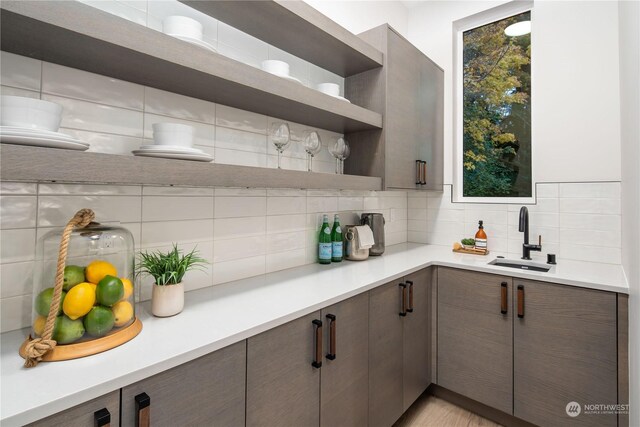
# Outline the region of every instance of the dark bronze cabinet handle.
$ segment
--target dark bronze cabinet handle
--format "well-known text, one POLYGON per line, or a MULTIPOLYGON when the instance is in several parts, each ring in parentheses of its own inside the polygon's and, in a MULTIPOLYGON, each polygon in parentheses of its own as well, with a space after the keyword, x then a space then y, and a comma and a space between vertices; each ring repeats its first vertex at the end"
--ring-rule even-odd
POLYGON ((106 408, 102 408, 94 413, 95 427, 108 427, 110 426, 111 418, 110 413, 106 408))
POLYGON ((315 354, 314 359, 312 363, 312 367, 319 368, 322 366, 322 329, 323 325, 322 321, 316 319, 312 321, 315 329, 315 354))
POLYGON ((136 418, 136 427, 150 427, 150 397, 144 392, 135 396, 136 418))
POLYGON ((404 282, 399 284, 401 294, 400 299, 401 297, 401 310, 398 314, 403 317, 407 315, 407 286, 404 282))
POLYGON ((421 179, 422 169, 422 164, 420 160, 416 160, 416 185, 421 185, 422 181, 421 179))
POLYGON ((525 306, 524 297, 524 286, 522 285, 518 285, 517 288, 517 314, 518 318, 524 318, 524 312, 525 306))
POLYGON ((508 283, 506 282, 502 282, 501 285, 501 314, 507 314, 508 312, 508 283))
POLYGON ((330 360, 336 360, 336 316, 332 314, 327 314, 326 317, 329 321, 329 351, 326 358, 330 360))
POLYGON ((405 281, 408 285, 408 304, 407 313, 412 313, 414 309, 414 294, 413 287, 414 283, 411 281, 405 281))

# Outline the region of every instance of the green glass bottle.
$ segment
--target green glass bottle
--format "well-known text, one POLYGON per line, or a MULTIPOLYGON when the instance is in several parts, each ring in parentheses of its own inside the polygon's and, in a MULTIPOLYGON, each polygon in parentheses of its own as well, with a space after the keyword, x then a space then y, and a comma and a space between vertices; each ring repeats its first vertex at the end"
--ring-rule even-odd
POLYGON ((328 215, 324 214, 323 217, 323 223, 320 230, 319 237, 318 263, 322 264, 331 264, 332 253, 331 230, 328 221, 328 215))
POLYGON ((334 219, 333 227, 331 233, 332 251, 331 262, 341 262, 343 258, 343 237, 338 214, 335 214, 334 219))

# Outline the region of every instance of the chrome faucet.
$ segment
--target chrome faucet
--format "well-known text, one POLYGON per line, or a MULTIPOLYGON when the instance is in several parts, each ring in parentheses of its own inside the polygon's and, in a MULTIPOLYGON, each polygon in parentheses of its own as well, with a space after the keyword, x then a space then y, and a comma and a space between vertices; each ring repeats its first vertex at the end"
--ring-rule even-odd
POLYGON ((521 258, 525 260, 531 260, 530 253, 532 251, 541 251, 542 247, 541 242, 541 237, 539 234, 539 241, 537 245, 533 244, 529 244, 529 221, 528 210, 526 206, 524 206, 520 209, 519 218, 519 231, 524 233, 523 254, 521 258))

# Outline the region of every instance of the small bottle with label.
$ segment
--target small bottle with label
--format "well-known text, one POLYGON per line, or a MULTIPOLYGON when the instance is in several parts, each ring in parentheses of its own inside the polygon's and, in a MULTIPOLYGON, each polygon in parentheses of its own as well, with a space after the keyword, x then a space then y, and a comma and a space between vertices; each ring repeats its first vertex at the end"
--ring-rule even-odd
POLYGON ((319 235, 319 239, 318 262, 321 264, 330 264, 332 260, 332 248, 331 229, 328 222, 328 215, 324 213, 323 218, 323 223, 320 230, 319 235))
POLYGON ((343 236, 339 220, 339 215, 335 213, 333 226, 331 234, 332 247, 332 251, 331 262, 341 262, 343 258, 343 236))
POLYGON ((475 235, 475 248, 477 249, 486 250, 487 248, 487 236, 484 230, 483 223, 482 219, 479 222, 479 228, 476 234, 475 235))

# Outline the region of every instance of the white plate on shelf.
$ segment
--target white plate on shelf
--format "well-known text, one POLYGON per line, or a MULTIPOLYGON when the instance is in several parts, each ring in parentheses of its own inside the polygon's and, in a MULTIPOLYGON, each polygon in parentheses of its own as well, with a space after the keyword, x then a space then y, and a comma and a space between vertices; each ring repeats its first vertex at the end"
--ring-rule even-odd
POLYGON ((276 73, 274 73, 268 72, 271 74, 284 79, 303 85, 302 81, 294 77, 288 75, 276 73))
POLYGON ((210 162, 214 160, 212 156, 208 154, 203 152, 200 154, 195 153, 163 152, 157 152, 146 150, 133 150, 132 153, 136 156, 159 158, 182 160, 187 160, 205 162, 210 162))
POLYGON ((346 102, 351 103, 349 100, 341 96, 339 96, 329 95, 334 97, 336 98, 346 102))
POLYGON ((82 151, 89 149, 90 145, 74 138, 68 135, 57 132, 11 127, 0 127, 0 142, 19 145, 36 146, 50 148, 68 149, 82 151))
POLYGON ((202 150, 194 148, 181 146, 163 145, 143 145, 138 149, 142 151, 157 152, 180 153, 189 154, 200 154, 204 153, 202 150))
POLYGON ((215 48, 210 44, 202 40, 182 35, 176 34, 164 33, 172 37, 177 38, 184 41, 216 53, 217 53, 217 49, 215 48))

